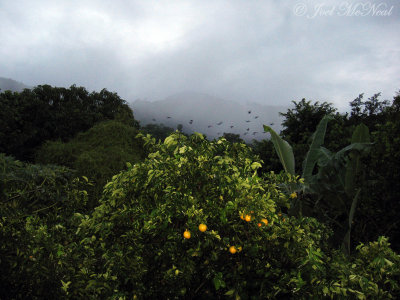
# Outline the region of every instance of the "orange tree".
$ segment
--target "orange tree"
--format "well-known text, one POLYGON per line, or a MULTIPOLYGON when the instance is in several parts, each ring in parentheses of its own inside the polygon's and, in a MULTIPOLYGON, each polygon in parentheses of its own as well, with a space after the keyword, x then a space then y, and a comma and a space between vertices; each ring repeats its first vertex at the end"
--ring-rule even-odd
POLYGON ((150 136, 142 136, 150 154, 145 161, 132 165, 114 177, 105 187, 100 204, 90 216, 80 216, 81 222, 76 231, 76 249, 71 255, 79 260, 79 267, 64 277, 62 289, 69 298, 151 299, 155 298, 170 299, 212 298, 216 299, 230 297, 237 299, 293 298, 302 299, 331 297, 356 298, 387 298, 399 296, 400 257, 391 250, 386 240, 369 246, 361 246, 353 257, 345 257, 338 251, 332 250, 327 242, 331 232, 313 218, 295 217, 286 215, 290 197, 296 197, 295 193, 284 191, 284 186, 301 184, 301 180, 283 173, 278 175, 271 173, 261 178, 256 173, 262 162, 243 144, 232 144, 223 139, 209 142, 200 133, 187 137, 177 132, 167 137, 162 144, 150 136))
POLYGON ((285 174, 276 175, 272 173, 261 179, 255 172, 261 163, 244 144, 232 144, 223 139, 209 143, 199 134, 185 137, 178 133, 167 138, 162 144, 149 137, 143 137, 151 153, 145 161, 134 165, 114 177, 106 186, 99 206, 91 214, 84 208, 87 201, 86 182, 70 181, 69 170, 52 166, 36 166, 26 165, 0 155, 0 264, 1 268, 0 299, 135 299, 220 298, 233 297, 237 299, 288 298, 302 299, 319 298, 400 299, 400 257, 390 249, 387 239, 382 237, 376 242, 361 246, 349 257, 327 247, 328 231, 314 219, 285 215, 289 198, 298 196, 284 188, 296 183, 297 179, 285 174))
MULTIPOLYGON (((256 171, 262 164, 244 144, 232 144, 223 139, 209 143, 200 133, 186 137, 178 132, 166 138, 164 143, 157 143, 150 136, 144 137, 145 143, 151 153, 145 161, 134 165, 117 175, 106 185, 100 204, 89 219, 84 219, 79 229, 82 239, 81 244, 86 248, 82 262, 87 268, 79 274, 91 282, 85 288, 87 293, 126 297, 198 297, 202 295, 209 297, 236 296, 244 299, 248 296, 273 297, 292 295, 314 295, 320 284, 322 292, 324 268, 324 253, 328 231, 312 218, 294 218, 281 213, 287 208, 289 195, 280 191, 279 184, 286 181, 296 181, 296 178, 286 175, 277 176, 272 173, 263 178, 258 177, 256 171)), ((70 284, 70 291, 79 290, 74 281, 70 284)))

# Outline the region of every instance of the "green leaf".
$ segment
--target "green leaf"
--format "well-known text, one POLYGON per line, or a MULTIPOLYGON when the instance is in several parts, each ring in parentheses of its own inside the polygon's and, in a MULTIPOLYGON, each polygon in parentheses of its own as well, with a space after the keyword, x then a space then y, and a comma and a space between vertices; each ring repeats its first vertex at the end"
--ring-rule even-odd
POLYGON ((292 148, 287 141, 283 140, 271 127, 264 125, 263 124, 264 131, 270 133, 272 142, 285 171, 291 175, 295 175, 295 165, 294 156, 292 148))
POLYGON ((327 124, 333 117, 329 115, 325 115, 322 119, 318 125, 316 130, 313 136, 312 142, 309 150, 303 163, 303 172, 302 177, 307 181, 309 181, 316 163, 319 157, 319 147, 323 144, 325 136, 327 124))
POLYGON ((342 245, 342 247, 344 251, 347 255, 350 255, 350 245, 351 229, 355 211, 357 206, 358 199, 361 189, 358 189, 358 190, 354 198, 353 199, 349 214, 348 221, 348 230, 344 238, 342 245))
POLYGON ((369 143, 370 141, 370 136, 368 127, 365 124, 361 123, 355 129, 352 136, 351 143, 369 143))
POLYGON ((253 162, 251 166, 252 169, 254 170, 262 167, 262 165, 261 164, 257 162, 253 162))
POLYGON ((68 290, 69 286, 71 283, 71 281, 65 282, 62 280, 61 279, 62 286, 62 290, 68 294, 68 290))
POLYGON ((328 164, 328 162, 332 160, 333 156, 332 152, 328 149, 324 147, 321 146, 318 151, 318 165, 320 166, 324 166, 328 164))
POLYGON ((214 285, 216 290, 219 290, 220 287, 225 287, 226 285, 224 281, 223 280, 223 276, 222 272, 218 272, 215 276, 213 280, 214 285))
POLYGON ((357 206, 358 199, 361 189, 358 189, 358 190, 354 198, 353 199, 351 207, 349 214, 349 218, 348 225, 350 229, 351 227, 354 216, 355 211, 357 206))
POLYGON ((174 137, 175 136, 171 135, 169 136, 165 139, 164 144, 168 146, 177 144, 177 142, 174 137))
MULTIPOLYGON (((350 159, 347 164, 346 168, 345 181, 345 191, 348 196, 352 197, 355 187, 354 185, 355 179, 360 171, 361 166, 360 159, 360 153, 354 152, 350 154, 350 159)), ((357 126, 353 133, 351 142, 355 150, 362 150, 366 148, 371 145, 368 127, 361 123, 361 124, 357 126), (363 146, 357 146, 359 145, 365 145, 363 146)))

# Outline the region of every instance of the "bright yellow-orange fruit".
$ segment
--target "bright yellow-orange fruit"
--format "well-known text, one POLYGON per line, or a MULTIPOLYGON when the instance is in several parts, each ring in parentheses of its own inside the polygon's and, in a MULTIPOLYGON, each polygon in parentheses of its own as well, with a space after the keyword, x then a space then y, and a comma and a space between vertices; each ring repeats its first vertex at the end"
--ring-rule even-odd
POLYGON ((245 217, 245 221, 248 222, 252 221, 251 220, 251 215, 246 215, 245 217))
POLYGON ((240 217, 243 221, 245 218, 243 214, 241 214, 240 217))
POLYGON ((268 225, 268 220, 264 218, 260 220, 262 221, 260 222, 262 222, 266 225, 268 225))
POLYGON ((201 232, 205 232, 207 230, 207 226, 205 224, 201 224, 199 225, 199 229, 201 232))
POLYGON ((185 230, 183 234, 184 238, 189 239, 190 239, 191 235, 190 231, 186 230, 185 230))
POLYGON ((235 246, 231 246, 229 249, 229 251, 231 254, 235 254, 237 251, 235 246))
POLYGON ((260 223, 257 224, 259 228, 260 227, 263 225, 260 223))
POLYGON ((294 192, 290 195, 291 199, 292 197, 293 199, 297 197, 297 196, 296 192, 294 192))

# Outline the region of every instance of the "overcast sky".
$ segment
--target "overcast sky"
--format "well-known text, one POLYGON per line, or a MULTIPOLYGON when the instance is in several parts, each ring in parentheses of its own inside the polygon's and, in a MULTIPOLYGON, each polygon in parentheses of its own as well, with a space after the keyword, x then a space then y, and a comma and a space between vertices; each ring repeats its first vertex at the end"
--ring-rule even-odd
POLYGON ((184 91, 202 92, 228 100, 286 105, 293 100, 305 99, 333 102, 338 109, 346 109, 349 102, 361 93, 368 97, 382 91, 383 98, 391 100, 400 87, 400 1, 330 1, 206 0, 163 0, 64 1, 0 0, 0 76, 14 79, 29 85, 47 84, 68 87, 73 84, 86 87, 90 91, 106 88, 117 93, 124 99, 130 101, 137 99, 160 100, 170 95, 184 91))

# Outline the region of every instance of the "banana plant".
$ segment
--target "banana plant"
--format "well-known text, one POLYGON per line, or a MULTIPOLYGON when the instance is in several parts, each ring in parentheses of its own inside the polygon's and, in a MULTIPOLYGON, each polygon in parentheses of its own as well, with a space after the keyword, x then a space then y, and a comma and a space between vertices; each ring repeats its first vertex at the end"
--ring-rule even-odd
MULTIPOLYGON (((333 117, 329 115, 325 115, 318 125, 316 130, 313 136, 311 145, 309 150, 303 163, 303 169, 302 178, 304 178, 306 183, 310 181, 312 173, 319 156, 318 150, 323 143, 326 131, 327 124, 333 117)), ((295 163, 294 156, 292 148, 288 142, 284 140, 270 127, 266 125, 263 125, 265 132, 271 133, 271 140, 277 153, 281 163, 285 171, 286 172, 292 175, 295 175, 295 163)), ((291 213, 297 215, 302 213, 302 208, 303 206, 299 198, 293 198, 291 205, 291 213)), ((307 188, 307 184, 302 187, 307 188)))
MULTIPOLYGON (((363 124, 358 125, 353 133, 351 143, 336 153, 334 153, 323 147, 327 124, 332 117, 328 115, 323 118, 318 125, 311 142, 310 148, 303 162, 303 168, 302 177, 304 180, 303 192, 309 194, 316 196, 316 200, 312 205, 313 212, 318 214, 320 218, 324 218, 337 225, 341 232, 342 248, 345 253, 350 254, 350 243, 351 229, 361 190, 355 179, 360 177, 360 174, 362 169, 361 158, 362 153, 369 150, 371 146, 368 127, 363 124), (315 175, 313 173, 316 166, 319 168, 315 175), (345 222, 339 221, 345 219, 345 222)), ((264 130, 270 133, 273 144, 285 171, 294 175, 294 157, 292 147, 278 135, 269 127, 264 124, 264 130)), ((307 204, 295 198, 292 203, 291 214, 302 214, 303 206, 307 204)))

